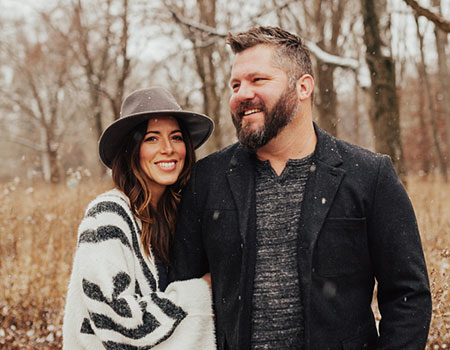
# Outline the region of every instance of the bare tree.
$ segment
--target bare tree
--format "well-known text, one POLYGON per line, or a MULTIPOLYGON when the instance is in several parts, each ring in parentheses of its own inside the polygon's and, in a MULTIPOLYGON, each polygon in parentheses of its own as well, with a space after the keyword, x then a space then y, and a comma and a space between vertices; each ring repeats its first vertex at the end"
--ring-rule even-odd
POLYGON ((54 10, 61 10, 65 12, 65 16, 69 19, 69 24, 60 25, 53 23, 49 17, 43 14, 42 19, 47 22, 60 37, 71 43, 70 50, 75 57, 82 73, 77 82, 81 89, 87 91, 89 98, 88 115, 93 122, 95 127, 96 136, 99 138, 104 128, 104 116, 107 110, 105 106, 109 105, 111 113, 114 119, 119 117, 121 103, 123 99, 126 82, 131 70, 129 52, 129 5, 128 0, 118 0, 92 1, 72 0, 69 7, 58 7, 54 10))
MULTIPOLYGON (((287 29, 292 28, 305 39, 315 61, 315 73, 317 85, 314 101, 317 108, 317 117, 319 125, 333 135, 338 135, 339 103, 335 83, 335 72, 338 67, 355 72, 357 84, 362 84, 359 78, 365 65, 358 60, 350 57, 359 57, 358 51, 360 46, 357 42, 357 31, 352 29, 359 19, 355 14, 359 10, 358 6, 349 6, 354 4, 347 2, 331 0, 310 0, 296 3, 287 3, 284 11, 279 12, 279 16, 283 16, 281 22, 285 24, 287 29)), ((355 110, 353 119, 358 118, 359 114, 355 110)))
POLYGON ((103 18, 92 18, 92 9, 85 9, 81 0, 77 0, 72 6, 72 18, 73 22, 72 33, 76 35, 73 48, 79 62, 84 70, 91 102, 91 108, 95 122, 98 137, 103 132, 102 109, 102 98, 106 97, 109 101, 114 118, 119 118, 120 105, 123 98, 125 83, 130 71, 130 60, 128 56, 128 0, 121 0, 121 10, 119 14, 113 14, 113 0, 106 0, 101 13, 103 18), (121 31, 116 31, 112 28, 117 24, 121 27, 121 31))
MULTIPOLYGON (((438 74, 440 85, 440 90, 439 95, 443 98, 441 98, 444 114, 444 120, 446 132, 446 160, 447 168, 450 164, 450 76, 447 62, 448 56, 446 53, 446 47, 448 43, 447 34, 440 29, 439 27, 435 26, 434 32, 436 40, 436 47, 438 59, 438 74)), ((439 13, 442 14, 441 4, 439 0, 433 0, 432 3, 436 8, 439 8, 439 13)))
MULTIPOLYGON (((197 71, 202 83, 202 92, 204 99, 203 107, 205 114, 211 116, 216 119, 216 125, 219 121, 215 117, 220 108, 221 103, 215 62, 218 60, 215 56, 218 52, 217 44, 213 37, 209 37, 197 31, 191 31, 190 28, 186 28, 189 32, 188 37, 192 43, 194 48, 194 53, 197 71)), ((199 10, 199 22, 212 28, 216 27, 216 0, 197 0, 197 6, 199 10)), ((217 150, 222 147, 222 137, 220 128, 218 128, 215 140, 217 150)))
MULTIPOLYGON (((341 26, 345 8, 346 1, 331 1, 315 0, 315 6, 314 17, 320 31, 319 40, 316 44, 322 49, 333 55, 338 55, 338 41, 341 31, 341 26), (327 35, 326 29, 327 27, 326 22, 328 22, 329 34, 327 35), (327 8, 323 8, 327 5, 327 8)), ((336 66, 330 64, 324 61, 318 60, 317 69, 317 77, 319 92, 319 99, 316 99, 316 103, 319 113, 319 125, 333 135, 337 137, 338 112, 337 114, 337 96, 334 84, 334 74, 336 66)))
POLYGON ((389 47, 382 41, 380 33, 379 16, 375 8, 375 4, 374 0, 361 0, 362 10, 364 21, 364 39, 366 47, 366 60, 370 70, 372 83, 371 92, 373 98, 373 102, 372 110, 370 114, 372 126, 375 137, 375 148, 377 152, 384 153, 390 155, 394 165, 402 181, 406 183, 406 170, 404 166, 403 152, 401 142, 399 103, 396 88, 395 67, 395 63, 390 55, 385 54, 390 51, 389 47))
POLYGON ((15 127, 9 127, 10 131, 7 137, 8 140, 31 149, 41 155, 41 167, 44 179, 51 182, 56 183, 60 181, 62 176, 59 163, 60 153, 60 146, 70 121, 75 114, 74 105, 70 97, 71 89, 67 85, 70 75, 70 68, 73 61, 67 53, 67 43, 37 28, 35 32, 38 38, 30 39, 22 29, 16 28, 15 34, 5 46, 13 71, 13 81, 8 87, 0 86, 2 107, 10 111, 10 120, 15 127))
POLYGON ((225 44, 222 34, 218 34, 216 30, 217 25, 216 18, 216 0, 196 0, 196 4, 197 14, 191 12, 189 18, 186 14, 188 7, 183 3, 181 7, 165 1, 165 5, 172 15, 173 18, 180 26, 185 37, 192 43, 193 49, 192 51, 195 63, 195 70, 201 82, 201 89, 203 100, 203 113, 209 116, 214 120, 216 125, 215 134, 209 143, 214 151, 224 146, 223 132, 221 126, 221 119, 223 119, 222 108, 222 93, 225 83, 219 67, 226 65, 229 61, 228 55, 224 51, 225 44), (217 36, 221 39, 219 45, 217 42, 217 36))
POLYGON ((447 20, 443 18, 441 14, 437 14, 422 6, 415 0, 404 0, 415 12, 417 16, 423 16, 425 17, 434 23, 438 28, 447 33, 450 33, 450 21, 447 20))
POLYGON ((424 93, 426 102, 427 110, 427 115, 431 125, 432 137, 434 146, 438 159, 439 168, 443 178, 445 182, 449 182, 448 181, 447 169, 446 164, 439 140, 437 124, 436 117, 437 113, 433 102, 433 98, 432 89, 426 67, 424 51, 424 39, 423 35, 420 31, 420 25, 419 27, 418 17, 416 16, 416 20, 417 34, 419 41, 420 56, 421 58, 418 64, 419 75, 420 81, 420 88, 424 93))

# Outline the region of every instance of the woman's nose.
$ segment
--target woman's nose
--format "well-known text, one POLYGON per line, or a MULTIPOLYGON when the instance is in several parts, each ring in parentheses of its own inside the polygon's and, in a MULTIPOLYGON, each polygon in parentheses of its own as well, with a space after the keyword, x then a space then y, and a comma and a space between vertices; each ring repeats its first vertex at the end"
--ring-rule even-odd
POLYGON ((169 154, 173 153, 173 147, 171 141, 168 139, 163 139, 163 141, 161 147, 161 152, 165 154, 169 154))

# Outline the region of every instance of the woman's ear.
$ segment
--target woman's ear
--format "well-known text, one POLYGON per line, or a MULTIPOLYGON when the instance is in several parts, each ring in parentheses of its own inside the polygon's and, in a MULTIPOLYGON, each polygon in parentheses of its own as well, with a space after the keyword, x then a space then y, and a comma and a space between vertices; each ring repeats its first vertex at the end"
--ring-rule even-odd
POLYGON ((297 81, 296 86, 297 90, 297 94, 299 98, 300 101, 304 101, 311 97, 312 93, 314 89, 314 79, 311 75, 307 74, 303 74, 297 81))

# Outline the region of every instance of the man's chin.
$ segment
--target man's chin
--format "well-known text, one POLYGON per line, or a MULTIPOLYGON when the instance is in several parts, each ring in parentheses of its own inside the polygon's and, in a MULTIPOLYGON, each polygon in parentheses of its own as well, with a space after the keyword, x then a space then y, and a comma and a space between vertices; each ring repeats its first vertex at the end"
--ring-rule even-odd
POLYGON ((265 140, 264 136, 260 134, 258 135, 251 133, 253 134, 246 135, 248 134, 242 134, 238 135, 238 139, 240 143, 246 150, 254 153, 260 148, 267 144, 268 140, 265 140))

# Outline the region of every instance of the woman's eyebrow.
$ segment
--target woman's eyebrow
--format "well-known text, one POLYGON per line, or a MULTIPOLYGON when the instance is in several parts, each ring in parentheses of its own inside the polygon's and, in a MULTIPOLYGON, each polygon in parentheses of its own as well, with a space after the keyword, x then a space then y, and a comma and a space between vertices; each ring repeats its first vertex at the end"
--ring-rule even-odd
MULTIPOLYGON (((151 131, 147 131, 146 134, 146 135, 150 133, 160 134, 161 133, 160 131, 156 131, 150 130, 151 131)), ((182 132, 181 129, 178 129, 171 131, 170 134, 176 133, 180 132, 180 133, 182 132)))

